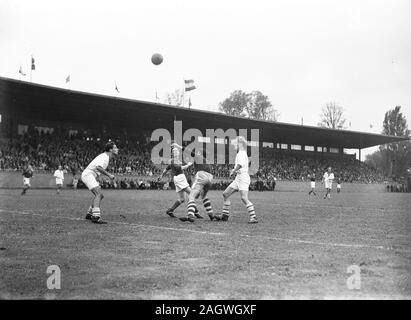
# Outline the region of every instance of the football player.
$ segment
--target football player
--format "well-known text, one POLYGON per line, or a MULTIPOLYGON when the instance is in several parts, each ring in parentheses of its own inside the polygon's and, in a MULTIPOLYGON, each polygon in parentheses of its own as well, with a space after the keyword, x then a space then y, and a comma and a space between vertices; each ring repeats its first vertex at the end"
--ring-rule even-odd
POLYGON ((341 180, 339 177, 337 180, 337 193, 340 193, 341 191, 341 180))
POLYGON ((214 220, 214 216, 211 204, 211 201, 207 198, 207 194, 212 184, 213 175, 211 173, 211 165, 206 163, 206 160, 201 151, 192 152, 193 162, 188 163, 189 166, 193 165, 196 173, 191 189, 188 199, 187 210, 187 217, 181 217, 180 220, 186 222, 184 221, 194 222, 194 216, 197 211, 197 207, 195 201, 198 197, 202 197, 203 203, 210 220, 214 220))
POLYGON ((248 199, 248 194, 250 182, 250 177, 248 172, 249 164, 249 160, 247 154, 247 141, 243 136, 239 136, 235 141, 234 147, 238 151, 235 160, 235 164, 234 168, 230 171, 230 176, 236 175, 234 180, 226 189, 223 193, 223 201, 224 199, 223 207, 221 215, 216 215, 216 220, 223 221, 228 221, 231 202, 229 198, 232 194, 236 192, 240 192, 241 199, 243 203, 246 207, 249 215, 249 219, 248 223, 258 223, 253 203, 248 199))
POLYGON ((324 173, 323 177, 323 181, 325 185, 326 193, 324 196, 324 199, 328 198, 329 200, 331 197, 330 192, 331 192, 333 180, 334 180, 334 175, 332 172, 332 168, 328 166, 328 170, 324 173))
POLYGON ((315 186, 316 182, 315 173, 313 173, 310 177, 310 175, 308 176, 310 180, 310 187, 311 189, 308 194, 309 194, 309 197, 312 193, 313 194, 316 196, 315 190, 315 186))
POLYGON ((114 142, 110 141, 105 145, 104 152, 97 156, 86 168, 81 175, 81 179, 83 183, 87 186, 94 196, 90 207, 86 215, 86 219, 90 220, 94 223, 102 224, 106 224, 107 222, 101 220, 101 216, 100 205, 101 201, 104 197, 101 191, 100 183, 97 181, 97 177, 102 174, 113 180, 115 176, 106 171, 110 160, 113 156, 118 154, 119 150, 114 142))
POLYGON ((54 172, 54 176, 56 180, 56 186, 57 190, 56 193, 59 194, 61 189, 62 189, 64 178, 64 173, 61 165, 59 165, 57 170, 54 172))
POLYGON ((23 175, 23 190, 21 194, 21 195, 25 195, 28 189, 31 187, 30 180, 33 176, 33 173, 34 171, 31 165, 30 164, 26 164, 28 165, 24 167, 22 175, 23 175))
MULTIPOLYGON (((185 202, 185 194, 191 194, 191 189, 187 181, 187 179, 183 171, 190 166, 189 164, 183 165, 182 164, 179 158, 180 156, 180 151, 181 147, 177 144, 173 144, 172 147, 173 158, 158 178, 159 182, 167 172, 171 171, 176 191, 178 195, 178 198, 172 206, 165 212, 171 217, 175 217, 174 210, 180 206, 181 204, 185 202)), ((197 218, 202 219, 203 217, 196 211, 194 214, 197 218)))

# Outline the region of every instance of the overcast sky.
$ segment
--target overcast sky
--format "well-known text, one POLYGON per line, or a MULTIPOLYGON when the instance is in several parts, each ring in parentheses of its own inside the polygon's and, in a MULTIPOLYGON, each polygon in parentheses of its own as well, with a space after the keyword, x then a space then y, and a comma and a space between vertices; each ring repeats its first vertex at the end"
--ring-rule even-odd
POLYGON ((317 125, 322 106, 327 102, 333 101, 343 106, 352 130, 380 133, 385 111, 400 104, 410 124, 411 115, 411 1, 407 0, 352 0, 346 1, 318 0, 270 1, 210 0, 58 1, 0 0, 0 75, 19 79, 18 71, 20 64, 26 73, 30 74, 30 55, 36 59, 36 69, 33 73, 33 82, 66 88, 65 79, 70 74, 70 89, 113 95, 116 81, 122 97, 154 101, 156 89, 162 99, 167 92, 183 87, 183 79, 194 79, 197 89, 191 92, 193 108, 217 111, 219 103, 235 90, 251 91, 257 89, 267 95, 280 113, 280 121, 300 124, 302 116, 306 125, 317 125), (164 56, 163 64, 154 67, 149 58, 157 51, 164 56))

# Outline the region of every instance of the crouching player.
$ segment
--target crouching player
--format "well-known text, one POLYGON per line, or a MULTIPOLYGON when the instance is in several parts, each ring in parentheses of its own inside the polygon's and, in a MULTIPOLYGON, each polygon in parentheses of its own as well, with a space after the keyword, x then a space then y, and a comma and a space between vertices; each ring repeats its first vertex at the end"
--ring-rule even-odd
MULTIPOLYGON (((175 217, 174 210, 178 208, 181 204, 185 202, 185 194, 191 194, 191 189, 188 183, 185 175, 183 171, 190 166, 190 164, 182 165, 179 159, 180 155, 180 147, 176 144, 174 144, 172 149, 173 157, 170 162, 159 177, 158 180, 160 181, 167 172, 170 170, 173 176, 173 180, 178 197, 173 206, 167 209, 166 213, 171 217, 175 217)), ((202 219, 203 217, 196 211, 194 214, 196 217, 202 219)))
POLYGON ((249 160, 247 154, 247 141, 243 136, 239 136, 236 140, 234 146, 238 151, 235 160, 235 165, 234 169, 230 171, 230 176, 236 175, 235 179, 226 189, 223 193, 223 197, 224 201, 223 205, 222 214, 215 216, 215 220, 227 221, 229 217, 229 213, 231 204, 229 197, 234 193, 238 191, 240 192, 241 199, 243 203, 246 207, 249 214, 249 219, 248 223, 258 223, 255 212, 253 203, 250 202, 248 198, 248 193, 250 182, 250 177, 248 173, 249 164, 249 160))
POLYGON ((81 179, 82 181, 94 195, 91 205, 85 218, 90 220, 94 223, 102 224, 106 224, 107 222, 101 220, 100 205, 101 201, 104 197, 101 191, 101 188, 96 178, 101 174, 102 174, 108 177, 113 180, 115 176, 106 171, 109 161, 113 156, 118 154, 118 149, 114 142, 108 142, 105 146, 104 152, 95 158, 87 167, 81 174, 81 179))
POLYGON ((212 210, 211 201, 207 198, 207 194, 212 184, 213 175, 211 173, 211 165, 206 163, 206 159, 202 155, 202 153, 198 151, 197 153, 191 153, 194 158, 193 163, 188 163, 188 165, 193 165, 196 172, 195 178, 191 188, 191 191, 188 198, 187 211, 187 217, 181 217, 180 220, 186 222, 184 221, 195 222, 194 217, 197 211, 197 207, 195 201, 197 198, 201 196, 205 208, 210 220, 214 220, 214 215, 212 210))

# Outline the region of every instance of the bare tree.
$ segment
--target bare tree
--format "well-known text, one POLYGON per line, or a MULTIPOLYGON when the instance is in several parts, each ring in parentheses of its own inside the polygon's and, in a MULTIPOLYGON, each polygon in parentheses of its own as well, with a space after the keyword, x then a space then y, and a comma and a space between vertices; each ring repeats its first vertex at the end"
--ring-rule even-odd
POLYGON ((183 106, 184 98, 184 91, 180 90, 181 89, 177 89, 170 93, 168 93, 166 94, 164 100, 163 98, 164 103, 175 106, 179 106, 181 107, 183 106))
POLYGON ((321 119, 319 123, 318 122, 318 126, 327 128, 338 129, 344 129, 346 128, 345 124, 346 120, 344 117, 344 108, 338 105, 334 102, 330 102, 325 105, 326 106, 322 108, 321 119))

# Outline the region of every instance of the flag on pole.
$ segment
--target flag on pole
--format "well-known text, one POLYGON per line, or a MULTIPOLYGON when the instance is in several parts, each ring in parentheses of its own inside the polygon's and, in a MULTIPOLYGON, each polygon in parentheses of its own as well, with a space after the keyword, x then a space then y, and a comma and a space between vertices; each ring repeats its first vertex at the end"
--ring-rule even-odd
POLYGON ((116 83, 115 85, 115 89, 119 94, 120 92, 118 88, 116 83))
POLYGON ((194 84, 194 80, 184 80, 185 84, 185 91, 190 91, 196 89, 196 86, 194 84))
POLYGON ((67 83, 70 82, 70 76, 69 74, 66 78, 65 82, 67 83))
POLYGON ((34 60, 33 56, 31 56, 31 70, 35 70, 35 58, 34 60))
POLYGON ((26 76, 26 75, 23 71, 21 65, 20 66, 19 73, 24 76, 26 76))

